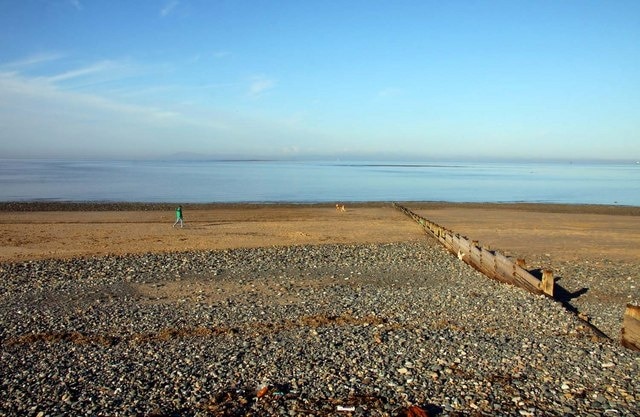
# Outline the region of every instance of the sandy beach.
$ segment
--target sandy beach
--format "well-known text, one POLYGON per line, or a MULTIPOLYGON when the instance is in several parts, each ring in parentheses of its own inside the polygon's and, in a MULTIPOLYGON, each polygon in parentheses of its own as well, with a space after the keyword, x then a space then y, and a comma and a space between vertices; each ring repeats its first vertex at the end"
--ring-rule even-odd
POLYGON ((640 387, 634 376, 640 372, 640 356, 618 344, 625 303, 640 301, 638 250, 640 243, 639 207, 417 203, 402 203, 420 215, 512 257, 524 257, 531 268, 551 268, 565 294, 563 303, 490 280, 447 252, 410 219, 387 203, 348 204, 343 212, 330 205, 184 205, 185 228, 173 228, 173 207, 165 204, 0 204, 0 348, 4 397, 0 401, 0 415, 140 415, 144 416, 335 415, 426 416, 501 415, 634 415, 640 403, 640 387), (585 319, 603 334, 603 338, 584 325, 585 319))
MULTIPOLYGON (((24 203, 0 205, 0 261, 7 261, 134 253, 227 249, 231 248, 333 243, 374 243, 412 241, 423 238, 422 230, 387 203, 347 204, 345 212, 336 211, 333 205, 185 205, 184 212, 186 227, 182 229, 170 228, 174 221, 173 207, 168 205, 116 204, 24 203)), ((550 262, 596 258, 630 261, 637 260, 640 254, 640 207, 529 204, 481 204, 403 203, 417 213, 441 225, 509 255, 531 259, 546 259, 550 262)))

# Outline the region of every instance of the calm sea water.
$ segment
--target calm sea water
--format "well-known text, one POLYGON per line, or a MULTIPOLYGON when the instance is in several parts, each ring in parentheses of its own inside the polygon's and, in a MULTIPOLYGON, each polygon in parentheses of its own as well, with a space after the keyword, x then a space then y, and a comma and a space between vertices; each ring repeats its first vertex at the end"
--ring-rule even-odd
POLYGON ((640 206, 640 164, 622 164, 550 163, 437 163, 325 162, 243 161, 82 161, 50 160, 0 160, 0 201, 110 201, 133 202, 279 202, 436 201, 465 202, 547 202, 577 204, 611 204, 640 206))

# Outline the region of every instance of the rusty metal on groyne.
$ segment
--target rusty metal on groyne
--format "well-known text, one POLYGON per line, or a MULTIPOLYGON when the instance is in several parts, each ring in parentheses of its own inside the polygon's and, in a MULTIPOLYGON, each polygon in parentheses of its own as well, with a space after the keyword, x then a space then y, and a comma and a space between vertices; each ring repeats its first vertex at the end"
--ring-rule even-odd
MULTIPOLYGON (((490 278, 522 288, 534 294, 543 294, 561 303, 591 330, 597 338, 611 339, 576 311, 575 308, 563 300, 561 296, 554 296, 555 292, 562 293, 567 291, 555 284, 555 279, 552 271, 547 269, 543 270, 540 279, 526 270, 526 262, 522 259, 513 260, 498 252, 481 246, 478 241, 471 240, 416 214, 407 208, 393 202, 393 206, 414 220, 429 234, 460 259, 490 278)), ((629 304, 626 308, 621 339, 621 344, 629 349, 640 350, 640 307, 629 304)))
POLYGON ((459 258, 485 275, 493 279, 523 288, 535 294, 544 294, 553 298, 554 294, 554 279, 553 272, 549 270, 543 270, 541 280, 526 270, 524 260, 518 260, 514 262, 509 258, 498 252, 480 246, 478 241, 471 240, 424 218, 414 213, 410 210, 394 202, 394 206, 421 225, 427 233, 438 240, 442 245, 459 258))

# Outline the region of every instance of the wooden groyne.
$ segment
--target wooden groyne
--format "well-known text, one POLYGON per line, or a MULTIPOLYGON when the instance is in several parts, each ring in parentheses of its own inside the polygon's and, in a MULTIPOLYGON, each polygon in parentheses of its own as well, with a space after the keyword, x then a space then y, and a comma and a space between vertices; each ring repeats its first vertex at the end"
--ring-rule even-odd
MULTIPOLYGON (((526 270, 526 262, 522 259, 513 260, 498 252, 481 246, 478 241, 469 239, 416 214, 407 208, 393 202, 393 206, 414 220, 431 236, 441 243, 444 247, 463 261, 490 278, 521 288, 535 294, 543 294, 560 302, 590 329, 597 338, 611 339, 586 319, 573 307, 563 300, 561 295, 555 296, 556 293, 567 293, 564 289, 556 285, 554 276, 552 271, 547 269, 543 270, 540 279, 526 270)), ((640 351, 640 307, 628 304, 625 312, 621 340, 621 344, 627 348, 640 351)))
POLYGON ((460 259, 490 278, 525 289, 535 294, 544 294, 553 298, 555 286, 553 272, 549 270, 543 270, 541 279, 535 276, 525 269, 526 265, 524 260, 520 259, 514 261, 500 253, 480 246, 478 241, 471 240, 424 218, 399 204, 393 203, 395 207, 420 224, 427 233, 436 239, 446 248, 460 259))

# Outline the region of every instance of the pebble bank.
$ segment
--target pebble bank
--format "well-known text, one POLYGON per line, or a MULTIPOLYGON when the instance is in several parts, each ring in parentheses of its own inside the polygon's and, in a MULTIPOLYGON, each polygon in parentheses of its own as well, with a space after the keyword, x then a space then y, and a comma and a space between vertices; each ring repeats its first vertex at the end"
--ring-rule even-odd
POLYGON ((0 415, 15 416, 246 416, 399 416, 407 414, 410 406, 417 406, 431 416, 624 416, 640 415, 640 354, 620 347, 617 340, 599 339, 560 303, 487 279, 430 240, 415 243, 303 246, 39 261, 0 265, 0 415))

